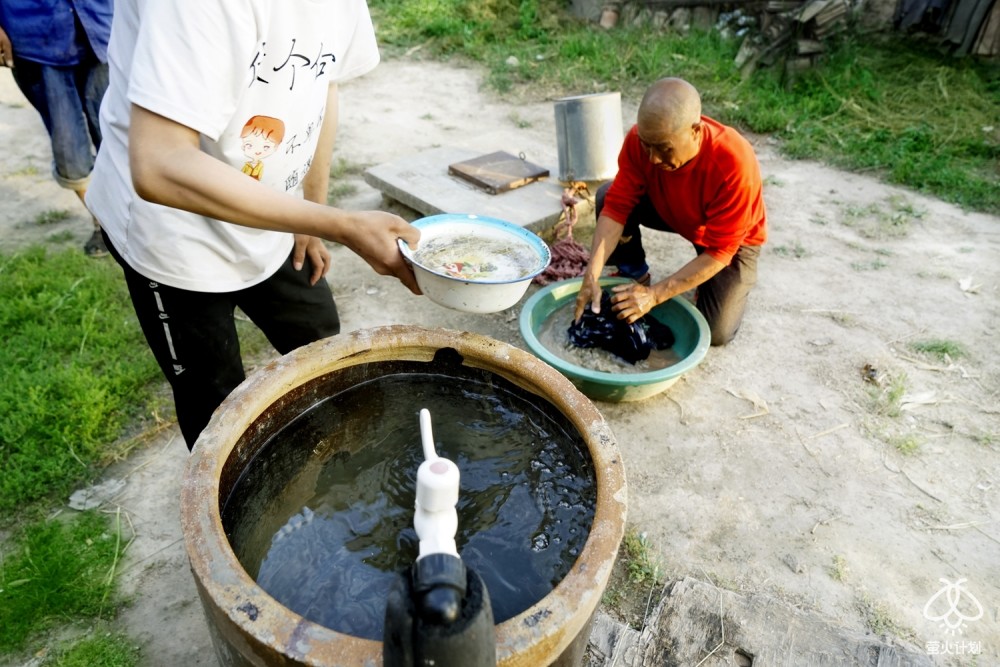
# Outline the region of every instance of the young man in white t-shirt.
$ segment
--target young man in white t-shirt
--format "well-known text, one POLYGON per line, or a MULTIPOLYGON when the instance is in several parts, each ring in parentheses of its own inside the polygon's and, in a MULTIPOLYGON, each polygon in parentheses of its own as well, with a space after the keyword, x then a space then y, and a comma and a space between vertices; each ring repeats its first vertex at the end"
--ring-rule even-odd
POLYGON ((420 233, 400 217, 382 211, 350 212, 325 205, 337 120, 337 84, 374 69, 380 59, 366 1, 362 0, 117 0, 109 49, 110 83, 101 113, 103 140, 86 202, 103 226, 111 252, 124 270, 135 309, 150 346, 173 389, 179 424, 190 449, 220 402, 245 378, 233 316, 236 306, 246 312, 281 354, 339 331, 340 323, 330 289, 323 277, 330 268, 330 256, 322 240, 341 243, 363 257, 378 274, 395 276, 417 295, 420 291, 395 242, 400 238, 415 245, 420 233))

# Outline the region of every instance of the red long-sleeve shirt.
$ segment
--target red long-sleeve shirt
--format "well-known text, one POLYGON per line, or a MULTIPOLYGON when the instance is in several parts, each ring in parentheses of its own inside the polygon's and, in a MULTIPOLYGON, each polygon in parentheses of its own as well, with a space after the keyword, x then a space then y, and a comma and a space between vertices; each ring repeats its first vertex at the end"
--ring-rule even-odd
POLYGON ((667 171, 652 163, 639 141, 636 125, 627 133, 619 157, 619 171, 607 192, 602 213, 623 225, 642 195, 646 194, 660 216, 676 232, 696 245, 705 247, 708 255, 727 265, 741 245, 762 245, 767 239, 766 213, 762 193, 762 182, 758 161, 749 143, 738 131, 702 115, 703 139, 698 155, 676 171, 667 171))

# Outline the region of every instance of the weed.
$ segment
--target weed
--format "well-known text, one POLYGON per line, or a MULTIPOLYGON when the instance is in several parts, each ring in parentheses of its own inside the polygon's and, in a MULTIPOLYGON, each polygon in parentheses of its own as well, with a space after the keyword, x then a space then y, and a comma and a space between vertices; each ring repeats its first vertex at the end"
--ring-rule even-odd
POLYGON ((332 181, 328 190, 328 195, 327 200, 329 205, 336 205, 344 199, 358 193, 358 188, 356 183, 347 181, 332 181))
POLYGON ((975 436, 975 441, 986 447, 993 447, 1000 443, 1000 434, 993 432, 984 432, 975 436))
POLYGON ((776 176, 772 175, 768 175, 768 176, 764 178, 763 183, 766 186, 771 186, 780 187, 784 185, 782 180, 776 176))
POLYGON ((841 582, 845 581, 849 572, 849 569, 845 558, 839 554, 833 556, 831 565, 829 569, 830 576, 836 581, 841 582))
POLYGON ((637 629, 641 628, 653 596, 664 580, 662 569, 652 548, 644 534, 638 534, 630 528, 626 530, 619 555, 603 598, 604 604, 625 623, 637 629))
POLYGON ((338 158, 331 166, 331 179, 338 179, 347 176, 358 176, 362 175, 367 167, 366 165, 351 162, 342 158, 338 158))
POLYGON ((870 631, 879 636, 889 635, 906 639, 912 638, 915 633, 906 629, 893 619, 887 605, 872 598, 867 591, 862 591, 856 596, 855 606, 863 621, 870 631))
POLYGON ((35 166, 30 164, 26 166, 14 171, 10 172, 7 176, 34 176, 40 174, 39 169, 35 166))
POLYGON ((910 344, 911 349, 917 352, 932 356, 942 361, 959 358, 966 355, 964 347, 959 342, 941 339, 930 339, 932 340, 915 341, 910 344))
POLYGON ((626 533, 623 543, 626 558, 629 580, 632 584, 639 585, 651 584, 656 585, 660 583, 662 574, 655 555, 644 533, 638 535, 634 531, 626 533))
POLYGON ((34 218, 33 222, 35 225, 42 226, 49 225, 61 222, 70 217, 71 213, 67 210, 47 210, 40 213, 34 218))
POLYGON ((363 175, 366 166, 350 162, 340 157, 336 162, 331 165, 330 178, 327 194, 327 204, 335 205, 345 198, 355 194, 358 190, 357 185, 349 180, 349 177, 357 177, 363 175))
POLYGON ((855 317, 850 313, 839 311, 834 311, 827 314, 831 319, 838 324, 845 327, 850 327, 855 325, 855 317))
POLYGON ((508 117, 515 127, 522 129, 526 129, 532 127, 532 123, 520 117, 520 115, 513 111, 508 117))
POLYGON ((852 262, 850 266, 854 270, 859 272, 868 271, 876 271, 888 267, 887 263, 881 259, 877 259, 867 262, 852 262))
POLYGON ((890 445, 904 456, 908 456, 916 454, 920 448, 920 440, 916 435, 910 434, 902 435, 890 437, 887 441, 890 445))
POLYGON ((890 378, 887 385, 883 382, 870 385, 868 390, 871 401, 872 410, 877 414, 894 418, 901 414, 901 405, 902 397, 907 393, 907 378, 904 373, 890 378))
POLYGON ((64 230, 50 235, 46 239, 49 243, 57 244, 70 242, 74 239, 75 235, 72 231, 64 230))
POLYGON ((95 512, 86 512, 67 518, 46 519, 23 527, 13 542, 11 553, 0 564, 0 651, 21 650, 31 637, 65 618, 109 618, 116 609, 112 597, 114 568, 122 552, 122 543, 116 530, 111 530, 105 517, 95 512))
POLYGON ((844 213, 844 224, 857 230, 862 237, 875 240, 904 237, 909 233, 910 223, 914 219, 922 217, 923 212, 916 209, 905 200, 894 195, 888 198, 886 207, 879 204, 872 204, 861 207, 852 205, 845 208, 844 213))
POLYGON ((772 251, 775 255, 786 257, 791 257, 795 259, 800 259, 807 256, 810 253, 801 245, 799 241, 795 241, 789 246, 783 245, 774 247, 772 251))

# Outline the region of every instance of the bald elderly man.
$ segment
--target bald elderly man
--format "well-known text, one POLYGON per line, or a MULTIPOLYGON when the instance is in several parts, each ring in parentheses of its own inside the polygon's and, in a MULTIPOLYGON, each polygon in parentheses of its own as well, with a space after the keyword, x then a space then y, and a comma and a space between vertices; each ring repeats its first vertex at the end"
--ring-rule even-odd
POLYGON ((578 321, 588 303, 599 313, 601 291, 597 281, 607 263, 617 267, 616 275, 632 278, 634 282, 613 287, 612 306, 618 317, 632 323, 671 298, 695 288, 696 306, 709 323, 712 345, 725 345, 733 339, 743 319, 747 298, 756 281, 758 255, 768 233, 759 165, 750 143, 735 130, 701 114, 700 97, 694 86, 679 78, 664 78, 653 83, 644 95, 638 111, 637 124, 628 131, 619 155, 619 170, 613 181, 600 187, 596 195, 597 223, 589 262, 577 300, 574 319, 578 321), (676 233, 693 244, 696 256, 690 261, 657 282, 652 282, 642 243, 641 227, 676 233))

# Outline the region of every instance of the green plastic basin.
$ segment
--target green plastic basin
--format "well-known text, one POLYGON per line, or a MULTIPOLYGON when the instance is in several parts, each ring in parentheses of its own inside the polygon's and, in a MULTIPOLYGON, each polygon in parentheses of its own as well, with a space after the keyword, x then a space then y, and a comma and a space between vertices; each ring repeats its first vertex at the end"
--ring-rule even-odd
MULTIPOLYGON (((699 364, 707 353, 710 343, 709 327, 703 315, 688 301, 682 297, 676 297, 657 306, 648 314, 671 328, 676 339, 672 351, 679 357, 679 361, 663 369, 642 373, 615 373, 593 370, 568 362, 549 351, 539 340, 538 332, 552 314, 575 299, 582 283, 581 277, 548 285, 532 295, 522 308, 519 323, 521 336, 531 352, 567 377, 590 399, 614 402, 642 400, 662 392, 671 386, 684 374, 699 364)), ((602 278, 598 283, 603 287, 630 282, 624 278, 602 278)))

